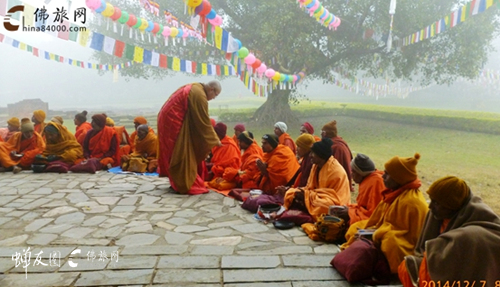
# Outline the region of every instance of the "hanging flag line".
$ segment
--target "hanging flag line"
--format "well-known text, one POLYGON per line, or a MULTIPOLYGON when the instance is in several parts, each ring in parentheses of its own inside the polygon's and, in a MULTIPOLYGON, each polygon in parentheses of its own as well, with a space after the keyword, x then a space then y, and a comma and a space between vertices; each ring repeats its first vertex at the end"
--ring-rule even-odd
POLYGON ((447 30, 456 26, 470 18, 470 17, 484 12, 495 4, 500 10, 500 0, 472 0, 449 15, 414 33, 408 36, 404 37, 400 43, 400 46, 408 46, 417 43, 435 36, 447 30))

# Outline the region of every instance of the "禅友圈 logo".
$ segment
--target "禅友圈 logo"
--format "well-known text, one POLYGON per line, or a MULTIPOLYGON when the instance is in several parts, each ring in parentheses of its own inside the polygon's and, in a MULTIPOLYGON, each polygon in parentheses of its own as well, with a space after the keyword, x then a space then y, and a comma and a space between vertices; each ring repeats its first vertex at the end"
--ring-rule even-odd
MULTIPOLYGON (((19 25, 13 25, 10 21, 10 14, 7 14, 4 18, 4 26, 6 30, 11 31, 16 31, 19 29, 19 25)), ((24 10, 24 6, 22 5, 18 5, 11 8, 6 12, 10 13, 23 12, 24 10)))

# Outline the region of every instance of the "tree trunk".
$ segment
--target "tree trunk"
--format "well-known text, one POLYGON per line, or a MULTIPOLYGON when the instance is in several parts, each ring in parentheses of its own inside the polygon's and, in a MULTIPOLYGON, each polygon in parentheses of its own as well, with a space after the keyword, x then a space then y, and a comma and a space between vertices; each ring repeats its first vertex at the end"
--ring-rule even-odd
POLYGON ((276 122, 280 121, 284 122, 289 126, 294 126, 298 124, 298 118, 293 113, 288 102, 291 90, 278 90, 276 89, 269 95, 266 102, 256 110, 252 118, 251 119, 252 123, 256 124, 260 126, 273 126, 276 122))

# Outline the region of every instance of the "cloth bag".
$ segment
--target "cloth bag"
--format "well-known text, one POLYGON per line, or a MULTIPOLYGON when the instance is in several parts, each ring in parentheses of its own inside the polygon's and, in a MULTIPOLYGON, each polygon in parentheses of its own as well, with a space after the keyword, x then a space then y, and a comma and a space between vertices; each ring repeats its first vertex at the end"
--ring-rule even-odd
POLYGON ((333 267, 351 283, 356 282, 361 282, 370 285, 386 285, 390 283, 390 278, 391 274, 389 265, 383 253, 376 247, 372 241, 363 237, 359 237, 348 248, 336 255, 334 257, 330 263, 333 267))
POLYGON ((331 215, 323 214, 317 218, 317 220, 314 224, 310 223, 306 223, 301 226, 311 239, 315 241, 335 242, 341 240, 345 233, 345 221, 342 219, 331 215))

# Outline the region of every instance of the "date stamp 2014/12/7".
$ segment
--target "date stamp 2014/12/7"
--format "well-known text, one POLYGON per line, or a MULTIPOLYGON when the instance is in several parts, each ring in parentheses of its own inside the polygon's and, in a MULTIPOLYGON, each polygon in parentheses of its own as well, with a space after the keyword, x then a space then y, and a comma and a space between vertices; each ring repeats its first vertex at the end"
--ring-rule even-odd
MULTIPOLYGON (((479 281, 474 280, 470 281, 466 280, 450 280, 444 281, 432 280, 426 281, 428 280, 423 280, 421 286, 426 287, 480 287, 493 286, 486 280, 477 280, 479 281)), ((496 280, 494 283, 494 287, 500 287, 500 280, 496 280)))

